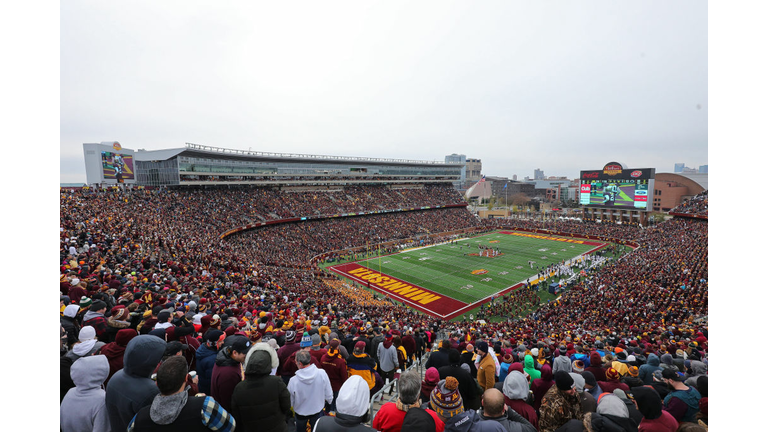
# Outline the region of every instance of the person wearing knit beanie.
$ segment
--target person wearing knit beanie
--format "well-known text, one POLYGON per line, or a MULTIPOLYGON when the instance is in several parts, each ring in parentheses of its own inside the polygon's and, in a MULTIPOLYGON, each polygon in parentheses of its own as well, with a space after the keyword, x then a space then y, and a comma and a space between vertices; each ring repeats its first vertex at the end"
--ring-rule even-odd
POLYGON ((300 347, 303 348, 307 348, 312 346, 312 341, 310 336, 308 332, 304 332, 302 338, 301 337, 300 347))
POLYGON ((421 389, 420 398, 423 403, 429 402, 431 397, 431 393, 440 380, 439 373, 437 369, 431 366, 425 373, 424 379, 421 384, 421 389))
POLYGON ((462 398, 458 390, 458 380, 453 377, 449 376, 437 383, 430 396, 430 407, 444 420, 448 419, 464 411, 462 398))

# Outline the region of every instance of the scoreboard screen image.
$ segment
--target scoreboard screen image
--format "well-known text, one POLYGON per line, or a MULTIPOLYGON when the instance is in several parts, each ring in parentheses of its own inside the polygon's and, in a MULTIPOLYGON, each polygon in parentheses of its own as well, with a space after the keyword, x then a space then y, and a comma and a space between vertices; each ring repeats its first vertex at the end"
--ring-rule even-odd
POLYGON ((655 169, 627 169, 617 164, 608 164, 603 170, 593 171, 581 171, 579 199, 581 205, 590 207, 631 209, 649 211, 649 195, 652 195, 655 173, 655 169))

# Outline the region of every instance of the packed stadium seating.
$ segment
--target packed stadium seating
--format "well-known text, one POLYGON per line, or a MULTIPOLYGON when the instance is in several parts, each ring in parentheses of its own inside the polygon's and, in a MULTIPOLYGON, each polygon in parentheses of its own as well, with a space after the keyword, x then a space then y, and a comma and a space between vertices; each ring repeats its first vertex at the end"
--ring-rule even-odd
MULTIPOLYGON (((537 360, 551 363, 561 345, 575 353, 574 345, 588 352, 600 348, 606 366, 623 349, 645 360, 651 353, 707 360, 708 248, 706 220, 678 217, 647 228, 591 222, 512 219, 480 221, 464 207, 403 211, 398 210, 461 204, 463 200, 450 184, 403 188, 359 185, 327 190, 284 190, 261 187, 186 189, 63 189, 60 195, 60 279, 61 313, 70 304, 86 305, 101 300, 107 304, 107 318, 123 307, 130 309, 133 329, 157 306, 181 311, 190 318, 199 313, 217 318, 221 330, 243 334, 255 341, 265 338, 267 322, 271 338, 292 329, 316 334, 323 325, 343 339, 354 332, 371 332, 375 326, 391 332, 444 332, 461 352, 467 343, 486 339, 500 357, 522 344, 526 353, 537 347, 537 360), (337 255, 362 246, 460 230, 482 230, 502 227, 608 239, 638 246, 633 252, 613 260, 552 302, 542 304, 528 316, 497 322, 441 321, 342 282, 318 268, 312 258, 335 251, 337 255), (263 226, 222 238, 222 232, 247 224, 293 218, 326 216, 387 211, 363 216, 332 217, 263 226)), ((497 314, 510 316, 540 303, 530 291, 512 294, 496 307, 497 314)), ((675 208, 676 213, 707 215, 707 192, 675 208)), ((81 323, 87 307, 77 314, 81 323)), ((691 370, 678 371, 693 376, 691 370)))

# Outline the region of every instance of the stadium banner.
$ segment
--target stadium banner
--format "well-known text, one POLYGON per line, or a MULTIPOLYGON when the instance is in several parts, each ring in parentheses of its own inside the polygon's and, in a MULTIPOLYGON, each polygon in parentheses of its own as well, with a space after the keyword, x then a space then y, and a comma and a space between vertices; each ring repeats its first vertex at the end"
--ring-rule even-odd
POLYGON ((362 284, 388 297, 406 304, 411 307, 431 315, 443 318, 450 316, 458 310, 465 308, 468 304, 436 293, 426 289, 387 275, 353 262, 330 267, 331 271, 362 284))

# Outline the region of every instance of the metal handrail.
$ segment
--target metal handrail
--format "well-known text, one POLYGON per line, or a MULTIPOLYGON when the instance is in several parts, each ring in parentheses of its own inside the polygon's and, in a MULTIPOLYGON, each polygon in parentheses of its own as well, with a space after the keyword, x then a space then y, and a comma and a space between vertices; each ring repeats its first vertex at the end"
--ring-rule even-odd
MULTIPOLYGON (((371 396, 369 404, 370 420, 369 425, 371 425, 377 412, 373 412, 373 404, 382 396, 384 392, 394 388, 394 394, 389 395, 387 402, 394 402, 399 396, 398 389, 396 385, 399 378, 396 378, 383 386, 378 392, 371 396)), ((422 357, 421 359, 416 361, 402 373, 412 370, 418 370, 419 375, 422 375, 424 366, 429 357, 432 352, 428 351, 422 357)))

